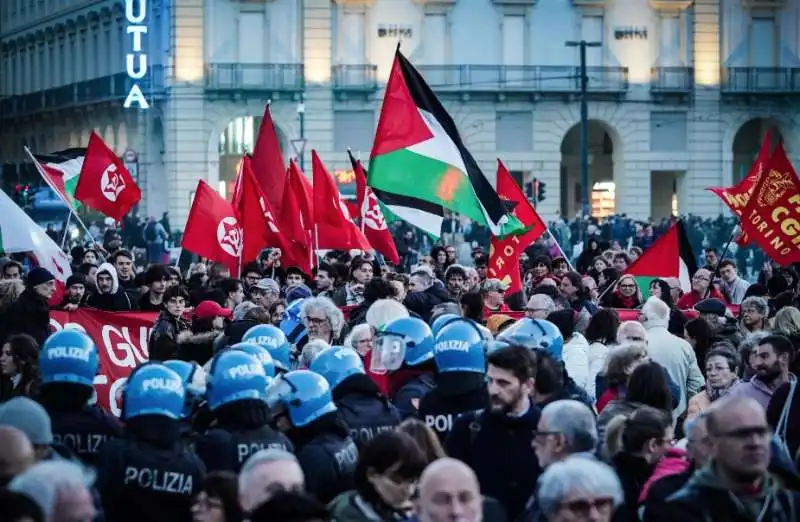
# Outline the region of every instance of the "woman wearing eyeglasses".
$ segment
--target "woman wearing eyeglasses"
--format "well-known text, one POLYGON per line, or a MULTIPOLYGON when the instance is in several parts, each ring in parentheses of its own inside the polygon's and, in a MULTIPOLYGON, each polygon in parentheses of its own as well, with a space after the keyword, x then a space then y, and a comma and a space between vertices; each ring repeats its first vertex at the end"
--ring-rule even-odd
POLYGON ((603 305, 610 308, 635 309, 641 306, 644 302, 639 288, 635 279, 632 275, 622 275, 617 282, 616 287, 612 292, 606 294, 603 299, 603 305))
POLYGON ((548 522, 572 522, 577 521, 610 522, 615 511, 623 502, 624 497, 620 481, 613 469, 604 463, 583 457, 573 456, 549 466, 539 479, 537 497, 548 522))

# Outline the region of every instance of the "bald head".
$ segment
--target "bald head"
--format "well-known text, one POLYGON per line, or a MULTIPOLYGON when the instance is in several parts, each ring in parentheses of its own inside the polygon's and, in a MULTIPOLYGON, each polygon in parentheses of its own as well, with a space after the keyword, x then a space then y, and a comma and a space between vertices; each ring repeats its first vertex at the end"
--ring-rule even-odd
POLYGON ((25 434, 18 429, 10 426, 0 426, 0 482, 4 484, 8 482, 15 476, 27 470, 35 461, 35 452, 33 446, 25 434))
POLYGON ((464 522, 480 522, 482 518, 482 498, 477 478, 473 470, 461 461, 450 458, 441 458, 431 463, 425 470, 420 478, 419 497, 415 508, 420 522, 432 522, 442 520, 458 520, 464 522))

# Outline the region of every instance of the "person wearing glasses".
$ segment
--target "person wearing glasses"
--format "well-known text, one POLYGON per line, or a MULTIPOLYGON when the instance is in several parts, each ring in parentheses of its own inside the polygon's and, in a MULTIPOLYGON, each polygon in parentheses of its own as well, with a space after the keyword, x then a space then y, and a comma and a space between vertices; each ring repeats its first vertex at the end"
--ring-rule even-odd
POLYGON ((712 271, 702 268, 696 271, 691 280, 691 291, 686 293, 678 300, 677 305, 678 309, 685 310, 693 308, 696 304, 705 299, 714 298, 727 302, 722 294, 712 283, 712 271))
POLYGON ((540 478, 537 492, 541 507, 548 522, 586 521, 599 522, 610 522, 615 510, 622 504, 624 497, 620 481, 612 468, 601 462, 579 457, 570 457, 563 461, 555 463, 549 467, 540 478))

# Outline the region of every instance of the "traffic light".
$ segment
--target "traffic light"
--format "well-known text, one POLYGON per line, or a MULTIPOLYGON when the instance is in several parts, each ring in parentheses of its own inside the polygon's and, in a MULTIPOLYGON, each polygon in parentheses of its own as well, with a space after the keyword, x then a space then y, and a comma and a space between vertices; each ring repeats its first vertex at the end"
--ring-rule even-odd
POLYGON ((540 202, 544 201, 546 196, 546 183, 537 180, 538 189, 537 192, 537 201, 540 202))

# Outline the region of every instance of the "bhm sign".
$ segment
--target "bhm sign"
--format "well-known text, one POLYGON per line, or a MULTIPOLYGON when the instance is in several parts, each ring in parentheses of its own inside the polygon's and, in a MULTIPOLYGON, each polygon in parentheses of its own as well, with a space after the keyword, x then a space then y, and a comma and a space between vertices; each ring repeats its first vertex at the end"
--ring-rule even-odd
POLYGON ((126 72, 133 83, 124 102, 124 108, 130 108, 136 104, 141 109, 148 109, 149 105, 140 87, 139 80, 145 77, 148 71, 148 58, 147 53, 143 51, 142 36, 148 34, 148 29, 145 24, 147 16, 147 0, 125 0, 126 30, 127 34, 132 35, 132 41, 131 52, 126 53, 126 72))

